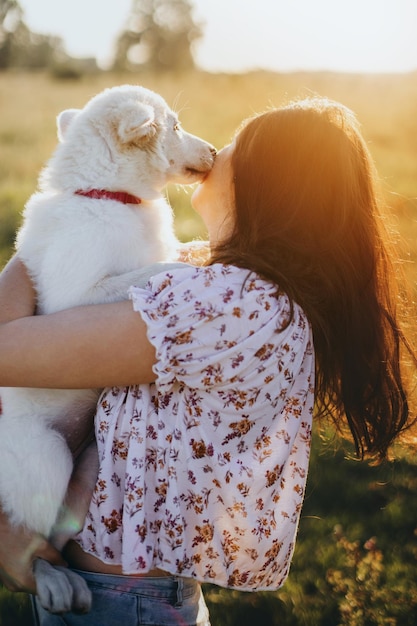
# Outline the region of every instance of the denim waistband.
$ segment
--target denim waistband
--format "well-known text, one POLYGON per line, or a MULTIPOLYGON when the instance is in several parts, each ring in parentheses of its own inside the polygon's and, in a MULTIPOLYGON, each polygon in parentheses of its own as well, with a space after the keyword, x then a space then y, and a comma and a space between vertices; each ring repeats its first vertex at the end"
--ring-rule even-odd
POLYGON ((159 577, 155 576, 151 577, 107 574, 91 572, 74 569, 72 570, 84 578, 90 586, 96 585, 100 587, 122 592, 136 594, 143 596, 158 598, 171 598, 175 593, 176 597, 176 606, 182 606, 183 598, 193 595, 200 586, 200 583, 192 579, 171 575, 163 576, 159 577))

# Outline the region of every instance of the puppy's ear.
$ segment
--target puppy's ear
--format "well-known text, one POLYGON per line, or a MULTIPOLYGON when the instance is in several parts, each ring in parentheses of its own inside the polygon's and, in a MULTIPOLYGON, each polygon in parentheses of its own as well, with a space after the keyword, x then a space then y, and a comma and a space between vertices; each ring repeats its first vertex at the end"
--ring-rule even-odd
POLYGON ((63 142, 67 131, 72 121, 80 111, 79 109, 68 109, 61 112, 57 117, 57 128, 58 138, 60 142, 63 142))
POLYGON ((134 105, 130 104, 122 108, 120 112, 120 119, 118 127, 118 131, 119 139, 124 143, 143 140, 145 142, 156 134, 156 128, 154 123, 155 119, 155 115, 153 107, 142 103, 135 103, 134 105))

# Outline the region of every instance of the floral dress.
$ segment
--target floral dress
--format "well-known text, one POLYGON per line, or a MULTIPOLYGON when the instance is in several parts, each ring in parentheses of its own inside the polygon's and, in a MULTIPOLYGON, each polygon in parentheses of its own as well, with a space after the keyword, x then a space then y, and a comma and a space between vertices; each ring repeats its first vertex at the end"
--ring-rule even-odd
POLYGON ((111 388, 103 392, 96 417, 96 431, 100 460, 100 472, 85 525, 77 540, 83 549, 109 564, 119 564, 126 574, 145 573, 153 568, 239 590, 268 590, 280 588, 288 574, 305 490, 310 446, 314 390, 314 356, 311 329, 303 311, 294 303, 292 317, 288 297, 277 294, 276 286, 241 268, 216 264, 209 267, 180 269, 155 275, 144 289, 132 287, 129 294, 135 309, 147 323, 149 339, 157 350, 156 383, 123 388, 111 388))

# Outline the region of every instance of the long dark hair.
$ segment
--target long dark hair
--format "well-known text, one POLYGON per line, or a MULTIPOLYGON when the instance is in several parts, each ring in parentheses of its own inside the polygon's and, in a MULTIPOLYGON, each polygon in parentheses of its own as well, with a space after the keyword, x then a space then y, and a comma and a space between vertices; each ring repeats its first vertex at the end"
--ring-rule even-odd
POLYGON ((408 422, 409 410, 401 366, 400 347, 408 344, 398 322, 396 281, 375 186, 375 173, 373 163, 352 112, 340 104, 320 98, 311 98, 263 113, 248 121, 237 134, 232 157, 236 216, 234 230, 229 239, 212 251, 212 261, 231 263, 253 270, 271 281, 303 308, 312 326, 316 357, 316 402, 319 413, 331 415, 338 427, 348 424, 359 456, 369 455, 384 458, 391 443, 408 422))

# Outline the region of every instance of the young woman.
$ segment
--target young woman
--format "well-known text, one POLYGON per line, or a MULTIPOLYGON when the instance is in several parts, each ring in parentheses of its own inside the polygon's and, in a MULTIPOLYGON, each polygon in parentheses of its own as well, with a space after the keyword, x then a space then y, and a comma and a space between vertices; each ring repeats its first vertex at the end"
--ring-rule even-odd
MULTIPOLYGON (((96 413, 96 434, 100 457, 100 474, 84 528, 65 554, 70 565, 81 571, 93 590, 93 610, 87 615, 52 616, 40 610, 40 625, 71 624, 209 624, 199 583, 204 581, 242 590, 278 589, 285 581, 290 565, 306 482, 314 400, 319 412, 329 414, 341 430, 349 428, 359 456, 385 457, 391 443, 410 421, 406 388, 400 361, 400 347, 408 345, 399 325, 393 269, 377 201, 373 165, 352 112, 337 103, 318 98, 293 103, 257 116, 245 123, 231 144, 219 152, 212 172, 193 194, 193 206, 206 222, 212 254, 204 267, 190 267, 155 275, 144 289, 132 287, 129 302, 80 308, 48 316, 33 317, 35 297, 20 262, 13 260, 0 283, 0 300, 4 309, 0 335, 0 385, 55 387, 106 387, 96 413), (16 293, 12 303, 7 296, 11 284, 16 293)), ((10 530, 3 518, 2 532, 11 537, 17 557, 3 548, 0 561, 8 586, 33 589, 29 565, 36 556, 59 558, 42 539, 10 530)))

